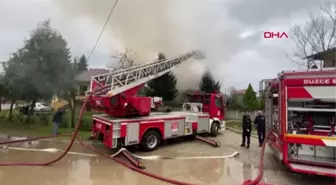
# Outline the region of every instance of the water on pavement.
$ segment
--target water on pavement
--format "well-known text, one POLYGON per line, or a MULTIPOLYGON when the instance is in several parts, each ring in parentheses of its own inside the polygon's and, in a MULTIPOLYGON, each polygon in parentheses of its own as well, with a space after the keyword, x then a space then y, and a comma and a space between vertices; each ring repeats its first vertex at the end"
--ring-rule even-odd
MULTIPOLYGON (((197 141, 169 144, 151 153, 137 153, 137 155, 191 156, 212 155, 229 155, 236 151, 240 153, 238 157, 227 159, 208 159, 143 161, 147 171, 166 177, 195 184, 216 185, 237 185, 242 184, 243 181, 257 176, 258 172, 260 150, 257 146, 257 141, 253 139, 250 150, 238 147, 241 141, 240 135, 226 131, 216 139, 221 142, 221 148, 213 148, 197 141)), ((104 185, 108 184, 121 185, 152 185, 167 184, 132 171, 108 159, 101 157, 91 157, 75 155, 68 155, 57 163, 47 167, 0 167, 0 183, 5 185, 9 184, 14 185, 28 184, 41 185, 104 185)), ((265 155, 265 167, 263 182, 279 185, 314 185, 318 184, 325 185, 334 184, 334 179, 312 176, 303 175, 290 172, 267 151, 265 155)), ((30 151, 24 151, 10 150, 6 153, 0 151, 0 162, 40 162, 55 158, 59 153, 53 153, 30 151)), ((14 146, 18 147, 43 148, 57 148, 64 149, 67 143, 63 141, 37 141, 14 146)), ((89 153, 91 152, 76 144, 72 151, 89 153)), ((108 152, 110 151, 99 146, 101 150, 108 152)), ((0 134, 0 140, 5 139, 0 134)))

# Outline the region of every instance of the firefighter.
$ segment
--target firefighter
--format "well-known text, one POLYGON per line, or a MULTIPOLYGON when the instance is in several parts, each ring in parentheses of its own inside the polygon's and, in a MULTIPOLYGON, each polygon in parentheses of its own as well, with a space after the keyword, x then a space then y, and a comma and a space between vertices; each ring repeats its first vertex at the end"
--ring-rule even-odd
POLYGON ((246 113, 243 117, 242 126, 242 144, 239 146, 244 147, 245 147, 245 140, 246 142, 246 148, 248 149, 250 146, 250 141, 252 126, 252 122, 249 115, 247 114, 246 113))
POLYGON ((53 133, 54 135, 58 135, 60 134, 59 131, 59 127, 62 121, 62 117, 64 112, 63 110, 59 108, 54 114, 52 119, 53 125, 53 133))
POLYGON ((258 134, 259 144, 259 146, 260 148, 263 144, 265 137, 265 130, 266 132, 265 125, 265 118, 263 114, 262 115, 262 111, 258 111, 258 114, 255 119, 254 124, 257 130, 258 134))

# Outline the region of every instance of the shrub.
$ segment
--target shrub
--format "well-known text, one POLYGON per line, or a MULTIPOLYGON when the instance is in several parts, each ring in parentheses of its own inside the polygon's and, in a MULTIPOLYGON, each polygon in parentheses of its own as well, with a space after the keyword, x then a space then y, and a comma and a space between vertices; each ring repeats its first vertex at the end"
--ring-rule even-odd
POLYGON ((92 113, 90 112, 86 113, 84 113, 82 120, 82 124, 80 128, 80 130, 85 131, 91 131, 92 119, 92 113))
MULTIPOLYGON (((92 114, 93 116, 94 112, 84 112, 82 119, 82 123, 80 129, 82 131, 91 131, 92 118, 92 114)), ((71 116, 70 112, 67 112, 63 117, 61 125, 60 123, 60 128, 70 128, 70 121, 71 116)), ((77 123, 78 119, 78 113, 76 113, 75 116, 75 124, 77 123)))
MULTIPOLYGON (((31 123, 36 124, 43 126, 47 126, 51 121, 51 117, 52 118, 51 114, 42 114, 40 115, 32 116, 32 118, 31 123)), ((22 115, 21 114, 19 115, 24 117, 23 118, 25 117, 22 115)))
POLYGON ((60 128, 67 128, 71 125, 69 124, 70 122, 70 117, 71 117, 69 112, 67 112, 67 113, 63 115, 62 122, 60 124, 60 128))

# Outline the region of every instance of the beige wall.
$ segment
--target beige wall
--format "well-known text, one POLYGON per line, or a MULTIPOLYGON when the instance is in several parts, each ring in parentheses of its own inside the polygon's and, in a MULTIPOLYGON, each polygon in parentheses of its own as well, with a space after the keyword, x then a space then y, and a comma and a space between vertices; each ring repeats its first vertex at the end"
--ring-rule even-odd
MULTIPOLYGON (((242 112, 231 110, 226 110, 225 115, 225 120, 242 120, 242 118, 244 114, 244 112, 242 112)), ((254 120, 257 114, 256 110, 255 112, 250 113, 250 116, 252 120, 254 120)))
POLYGON ((336 60, 334 59, 330 59, 328 60, 324 60, 324 61, 323 67, 327 67, 325 68, 330 67, 336 67, 336 60))
POLYGON ((323 63, 323 67, 336 67, 336 54, 333 52, 328 52, 324 54, 321 54, 322 58, 324 62, 323 63))

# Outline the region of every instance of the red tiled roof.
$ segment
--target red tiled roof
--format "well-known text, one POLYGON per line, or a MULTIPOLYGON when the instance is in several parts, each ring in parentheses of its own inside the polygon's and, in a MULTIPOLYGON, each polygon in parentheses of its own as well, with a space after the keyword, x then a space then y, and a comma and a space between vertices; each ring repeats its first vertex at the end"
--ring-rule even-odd
POLYGON ((245 89, 243 90, 237 90, 233 93, 236 94, 245 94, 246 90, 245 89))

